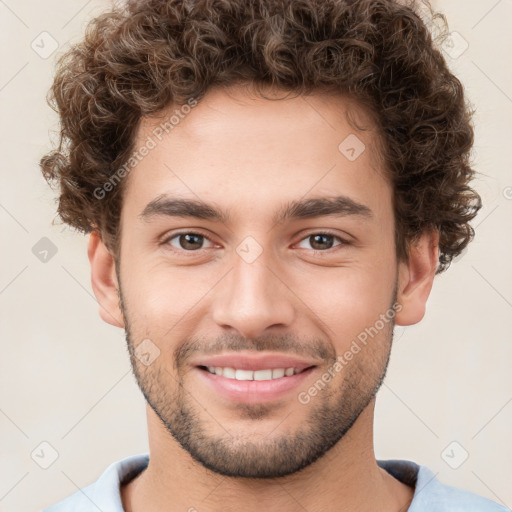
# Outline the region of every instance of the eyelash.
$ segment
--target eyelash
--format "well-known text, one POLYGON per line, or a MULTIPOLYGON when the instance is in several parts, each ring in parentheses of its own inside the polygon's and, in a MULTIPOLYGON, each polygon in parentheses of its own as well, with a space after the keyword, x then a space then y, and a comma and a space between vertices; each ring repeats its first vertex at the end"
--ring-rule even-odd
MULTIPOLYGON (((193 235, 197 235, 207 240, 211 243, 214 243, 208 236, 200 232, 192 231, 181 231, 173 234, 163 240, 162 245, 167 245, 173 252, 189 253, 192 255, 199 253, 206 248, 202 248, 195 250, 188 250, 181 248, 176 248, 171 245, 170 241, 182 235, 190 234, 193 235)), ((309 249, 315 254, 328 253, 340 247, 350 245, 350 242, 333 233, 326 231, 320 231, 318 232, 313 232, 300 239, 298 243, 299 243, 315 235, 323 235, 332 237, 339 240, 340 243, 328 249, 323 250, 313 249, 309 249)))

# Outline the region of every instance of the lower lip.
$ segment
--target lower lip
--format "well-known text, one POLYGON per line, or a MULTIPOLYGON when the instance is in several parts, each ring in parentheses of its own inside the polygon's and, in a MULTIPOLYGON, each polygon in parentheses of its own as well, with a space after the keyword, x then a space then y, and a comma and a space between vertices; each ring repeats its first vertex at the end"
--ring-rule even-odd
POLYGON ((284 396, 299 386, 313 371, 316 367, 311 367, 297 374, 292 375, 270 380, 260 381, 253 380, 249 381, 245 381, 227 378, 196 367, 200 378, 204 380, 216 392, 233 401, 248 403, 263 403, 270 402, 284 396))

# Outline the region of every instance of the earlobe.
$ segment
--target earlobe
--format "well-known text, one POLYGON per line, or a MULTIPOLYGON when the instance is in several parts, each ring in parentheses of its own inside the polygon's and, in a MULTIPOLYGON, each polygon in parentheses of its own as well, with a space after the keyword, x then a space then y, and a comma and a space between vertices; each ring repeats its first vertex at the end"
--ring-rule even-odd
POLYGON ((438 263, 439 253, 439 234, 437 230, 424 232, 412 246, 409 252, 409 262, 399 262, 398 273, 398 284, 397 301, 400 305, 395 317, 396 325, 406 326, 415 324, 422 320, 425 314, 427 300, 431 291, 438 263))
POLYGON ((117 327, 124 328, 124 324, 123 315, 120 307, 117 277, 115 270, 115 264, 114 259, 101 239, 100 234, 94 231, 90 235, 88 250, 88 255, 91 267, 91 282, 93 290, 99 305, 99 312, 101 317, 105 322, 117 327))

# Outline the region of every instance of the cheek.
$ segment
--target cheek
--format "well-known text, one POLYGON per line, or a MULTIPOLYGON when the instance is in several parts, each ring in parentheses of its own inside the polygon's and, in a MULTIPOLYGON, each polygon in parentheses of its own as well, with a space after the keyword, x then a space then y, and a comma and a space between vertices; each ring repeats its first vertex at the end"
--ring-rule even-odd
POLYGON ((124 266, 123 292, 132 328, 150 330, 153 336, 161 337, 170 335, 170 329, 174 333, 186 319, 188 315, 194 315, 195 307, 200 307, 201 301, 215 285, 218 280, 218 272, 214 272, 206 267, 173 267, 162 261, 152 262, 148 259, 139 259, 134 257, 124 266))
MULTIPOLYGON (((374 326, 379 319, 381 314, 385 314, 390 308, 394 283, 394 274, 388 269, 385 274, 382 268, 372 267, 340 269, 307 281, 313 283, 297 294, 315 314, 323 322, 326 334, 333 339, 339 340, 344 345, 336 348, 339 350, 350 345, 351 341, 367 328, 374 326)), ((311 317, 311 312, 306 313, 311 317)))

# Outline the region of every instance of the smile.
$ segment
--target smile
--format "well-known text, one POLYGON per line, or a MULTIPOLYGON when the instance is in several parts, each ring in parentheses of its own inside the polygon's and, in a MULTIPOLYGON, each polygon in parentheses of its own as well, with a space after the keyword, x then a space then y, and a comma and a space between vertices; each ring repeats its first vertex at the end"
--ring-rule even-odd
POLYGON ((284 377, 288 377, 302 372, 306 368, 295 368, 293 367, 285 368, 263 369, 255 370, 238 369, 229 367, 219 367, 207 366, 201 368, 205 369, 211 373, 222 376, 229 379, 233 379, 241 381, 249 381, 253 380, 258 381, 263 381, 277 379, 284 377))

